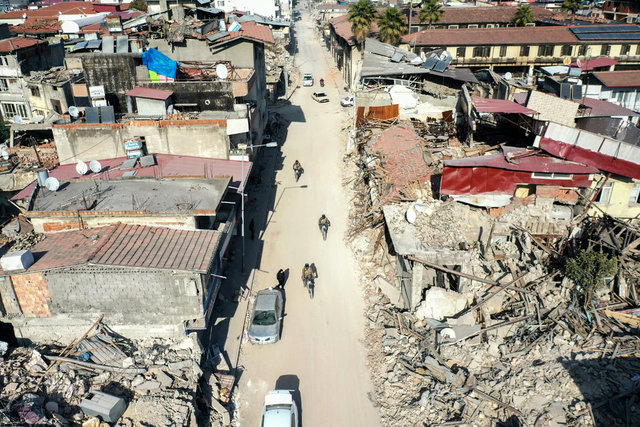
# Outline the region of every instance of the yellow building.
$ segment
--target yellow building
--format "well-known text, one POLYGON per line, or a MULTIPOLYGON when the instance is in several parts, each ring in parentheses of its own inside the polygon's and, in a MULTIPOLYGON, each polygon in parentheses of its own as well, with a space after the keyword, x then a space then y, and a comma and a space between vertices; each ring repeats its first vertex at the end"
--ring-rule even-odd
POLYGON ((501 67, 526 71, 536 66, 559 65, 568 60, 572 62, 578 59, 584 60, 599 57, 610 57, 625 65, 640 65, 640 25, 607 25, 607 33, 597 32, 605 26, 582 26, 564 26, 488 28, 434 29, 406 35, 402 38, 401 47, 416 53, 444 49, 452 55, 452 65, 476 68, 490 68, 501 67))
POLYGON ((611 175, 605 183, 605 176, 600 176, 599 180, 595 179, 591 189, 602 187, 598 196, 594 201, 595 207, 591 207, 589 211, 589 215, 600 216, 604 212, 614 217, 626 219, 631 218, 640 218, 640 180, 637 180, 617 175, 611 175))

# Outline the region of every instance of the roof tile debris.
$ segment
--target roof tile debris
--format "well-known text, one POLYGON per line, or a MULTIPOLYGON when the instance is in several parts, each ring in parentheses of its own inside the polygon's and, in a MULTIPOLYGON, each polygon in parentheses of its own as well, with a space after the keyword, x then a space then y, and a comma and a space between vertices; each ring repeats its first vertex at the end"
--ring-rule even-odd
POLYGON ((189 271, 207 273, 213 258, 221 235, 217 231, 205 230, 181 230, 158 227, 124 224, 115 224, 105 227, 50 234, 41 242, 32 247, 36 261, 26 272, 47 270, 75 266, 90 265, 118 266, 189 271))
POLYGON ((228 41, 237 38, 246 38, 270 44, 275 44, 275 40, 270 28, 266 26, 257 24, 257 23, 251 21, 242 23, 240 31, 230 31, 227 36, 215 40, 215 43, 227 42, 228 41))

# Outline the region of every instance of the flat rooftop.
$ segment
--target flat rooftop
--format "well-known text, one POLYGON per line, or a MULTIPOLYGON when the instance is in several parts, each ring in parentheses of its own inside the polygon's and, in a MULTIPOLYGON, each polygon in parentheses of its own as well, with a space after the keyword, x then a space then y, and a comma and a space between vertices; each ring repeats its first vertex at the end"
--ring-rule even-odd
POLYGON ((54 192, 41 187, 35 197, 31 211, 37 213, 86 211, 99 213, 116 212, 134 212, 138 214, 158 214, 162 213, 185 214, 215 214, 230 182, 230 177, 208 179, 172 178, 155 179, 151 178, 112 180, 108 181, 96 180, 61 182, 58 190, 54 192))

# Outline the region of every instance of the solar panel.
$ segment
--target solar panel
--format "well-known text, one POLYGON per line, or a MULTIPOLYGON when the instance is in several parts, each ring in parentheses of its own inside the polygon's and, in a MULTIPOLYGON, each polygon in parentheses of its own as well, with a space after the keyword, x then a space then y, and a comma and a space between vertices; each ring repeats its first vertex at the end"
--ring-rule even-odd
POLYGON ((211 42, 220 39, 229 35, 229 33, 225 31, 220 31, 205 37, 211 42))
POLYGON ((597 26, 592 26, 585 26, 571 27, 570 30, 575 34, 595 33, 624 32, 640 32, 640 26, 636 25, 627 26, 619 25, 597 26))
POLYGON ((102 52, 105 53, 114 53, 114 37, 112 36, 103 36, 102 39, 103 43, 102 44, 102 52))
POLYGON ((629 33, 628 31, 624 33, 598 33, 576 34, 577 39, 582 41, 595 40, 640 40, 640 32, 629 33))
POLYGON ((75 51, 83 49, 87 47, 88 42, 84 41, 79 43, 78 42, 75 46, 74 44, 72 51, 75 51))
POLYGON ((572 89, 572 99, 575 100, 582 99, 583 95, 582 86, 580 85, 574 85, 572 89))
POLYGON ((101 47, 102 41, 101 39, 95 39, 97 40, 93 40, 89 41, 86 47, 89 49, 96 49, 101 47))
POLYGON ((100 118, 98 112, 98 108, 93 107, 89 107, 85 109, 86 121, 86 123, 98 123, 100 122, 100 118))
POLYGON ((103 123, 115 123, 115 117, 114 110, 113 106, 102 106, 104 107, 100 107, 100 111, 101 121, 103 123))
POLYGON ((430 70, 436 65, 438 61, 438 57, 434 55, 434 56, 429 57, 425 63, 423 65, 424 68, 430 70))
POLYGON ((391 58, 391 62, 399 62, 403 59, 404 55, 400 52, 397 52, 393 54, 391 58))
POLYGON ((560 86, 560 97, 564 99, 570 99, 571 97, 571 86, 570 84, 562 83, 560 86))
POLYGON ((138 159, 136 158, 132 159, 128 159, 123 162, 119 169, 121 170, 126 169, 130 169, 134 168, 138 159))
POLYGON ((444 72, 452 61, 452 57, 447 57, 443 60, 438 61, 436 65, 434 66, 433 70, 439 72, 444 72))
POLYGON ((144 156, 140 158, 140 165, 141 167, 145 167, 152 166, 156 164, 155 158, 153 154, 145 156, 144 156))
POLYGON ((129 49, 128 48, 128 37, 125 35, 121 36, 117 36, 116 43, 116 49, 117 53, 128 53, 129 49))
POLYGON ((568 75, 571 77, 579 77, 581 74, 581 69, 576 67, 569 67, 568 71, 568 75))

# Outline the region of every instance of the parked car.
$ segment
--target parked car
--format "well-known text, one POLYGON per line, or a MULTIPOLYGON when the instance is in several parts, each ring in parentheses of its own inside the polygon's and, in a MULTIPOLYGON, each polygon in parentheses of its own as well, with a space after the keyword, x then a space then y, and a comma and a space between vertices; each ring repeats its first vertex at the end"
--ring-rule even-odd
POLYGON ((265 397, 265 401, 262 414, 261 427, 298 427, 299 425, 297 406, 290 391, 286 390, 274 390, 267 393, 265 397))
POLYGON ((327 95, 323 92, 314 92, 312 96, 314 100, 320 103, 324 103, 329 102, 329 99, 327 95))
POLYGON ((355 101, 353 96, 348 96, 346 97, 341 99, 340 104, 344 107, 348 107, 353 106, 355 101))
POLYGON ((314 82, 314 80, 312 74, 308 73, 305 73, 302 80, 303 86, 313 86, 314 82))
POLYGON ((256 297, 250 319, 251 319, 248 334, 249 341, 253 344, 265 344, 274 343, 279 340, 280 334, 283 305, 283 299, 280 291, 273 289, 265 289, 258 292, 256 297))

